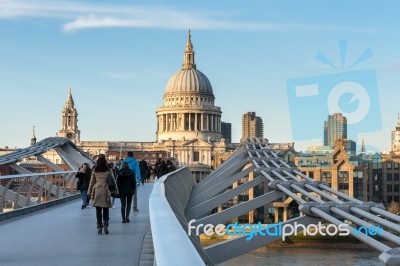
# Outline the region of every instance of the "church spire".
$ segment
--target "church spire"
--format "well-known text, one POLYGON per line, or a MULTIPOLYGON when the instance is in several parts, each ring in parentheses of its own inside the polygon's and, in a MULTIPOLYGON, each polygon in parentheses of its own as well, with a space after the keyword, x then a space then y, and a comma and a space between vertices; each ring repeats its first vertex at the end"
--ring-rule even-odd
POLYGON ((74 108, 74 101, 72 95, 72 91, 70 87, 69 92, 67 96, 67 99, 65 104, 65 108, 74 108))
POLYGON ((60 137, 66 137, 70 139, 75 143, 79 143, 80 141, 80 132, 78 129, 78 113, 75 107, 71 89, 70 88, 67 97, 67 99, 63 108, 62 115, 62 125, 57 135, 60 137))
POLYGON ((361 151, 362 153, 366 153, 365 141, 363 137, 362 142, 361 151))
POLYGON ((33 135, 31 139, 31 146, 36 144, 35 128, 35 127, 34 125, 33 128, 33 135))
POLYGON ((188 38, 185 51, 184 54, 184 61, 182 65, 182 69, 196 69, 196 65, 195 64, 193 46, 191 42, 191 37, 190 30, 189 28, 188 34, 188 38))

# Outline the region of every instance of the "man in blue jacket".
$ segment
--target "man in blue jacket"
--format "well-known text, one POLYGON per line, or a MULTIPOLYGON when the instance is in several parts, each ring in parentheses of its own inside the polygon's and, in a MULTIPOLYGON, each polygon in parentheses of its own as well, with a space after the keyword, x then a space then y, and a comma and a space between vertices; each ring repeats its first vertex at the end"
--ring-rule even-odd
POLYGON ((136 188, 134 194, 133 201, 134 199, 133 206, 133 210, 135 211, 139 211, 137 207, 137 188, 140 184, 141 180, 141 175, 139 165, 136 160, 136 159, 133 158, 133 152, 131 151, 129 152, 128 152, 127 156, 123 161, 120 166, 120 170, 121 168, 123 163, 126 162, 128 163, 130 169, 135 172, 136 180, 136 188))

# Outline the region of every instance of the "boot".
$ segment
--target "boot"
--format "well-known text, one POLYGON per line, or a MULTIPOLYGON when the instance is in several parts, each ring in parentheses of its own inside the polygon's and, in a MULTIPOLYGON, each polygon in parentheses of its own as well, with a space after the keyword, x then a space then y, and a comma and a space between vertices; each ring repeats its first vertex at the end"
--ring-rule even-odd
POLYGON ((103 224, 101 223, 97 223, 98 234, 100 234, 101 236, 102 232, 103 224))
POLYGON ((105 221, 104 224, 104 230, 105 234, 109 234, 108 227, 109 223, 108 225, 108 221, 105 221))

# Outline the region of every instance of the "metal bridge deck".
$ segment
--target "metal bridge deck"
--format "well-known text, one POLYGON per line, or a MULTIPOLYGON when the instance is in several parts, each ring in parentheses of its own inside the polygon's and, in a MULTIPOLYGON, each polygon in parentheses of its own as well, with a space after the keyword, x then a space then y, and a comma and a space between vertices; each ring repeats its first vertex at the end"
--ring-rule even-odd
POLYGON ((138 204, 139 212, 130 212, 131 223, 122 224, 119 199, 115 200, 116 209, 110 209, 110 235, 98 235, 96 227, 96 208, 90 207, 81 211, 81 200, 75 200, 40 211, 0 222, 0 265, 16 265, 20 266, 27 265, 56 266, 71 265, 153 265, 153 257, 149 258, 142 250, 145 236, 150 227, 148 201, 153 184, 146 184, 138 187, 138 204))

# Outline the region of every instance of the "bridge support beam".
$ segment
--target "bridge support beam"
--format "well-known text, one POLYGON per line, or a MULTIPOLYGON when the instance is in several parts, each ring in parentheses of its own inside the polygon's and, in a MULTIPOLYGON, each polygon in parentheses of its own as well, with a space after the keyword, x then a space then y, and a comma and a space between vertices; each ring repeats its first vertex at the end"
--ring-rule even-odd
POLYGON ((286 195, 282 192, 275 191, 271 191, 265 194, 246 202, 241 203, 235 206, 229 208, 223 211, 206 217, 196 221, 193 225, 204 224, 211 224, 215 225, 220 224, 235 218, 259 207, 269 203, 278 199, 286 195))
POLYGON ((229 190, 219 195, 207 200, 204 202, 187 210, 185 214, 188 219, 197 219, 200 217, 202 217, 214 208, 215 208, 231 199, 252 188, 258 185, 262 182, 267 180, 264 176, 260 176, 256 178, 235 188, 236 189, 229 190))
POLYGON ((224 179, 208 189, 203 191, 195 196, 190 195, 192 197, 188 203, 188 207, 189 209, 197 205, 202 203, 207 200, 217 195, 228 188, 231 185, 235 182, 247 175, 251 173, 254 169, 253 165, 252 167, 247 168, 242 171, 235 174, 224 179))

